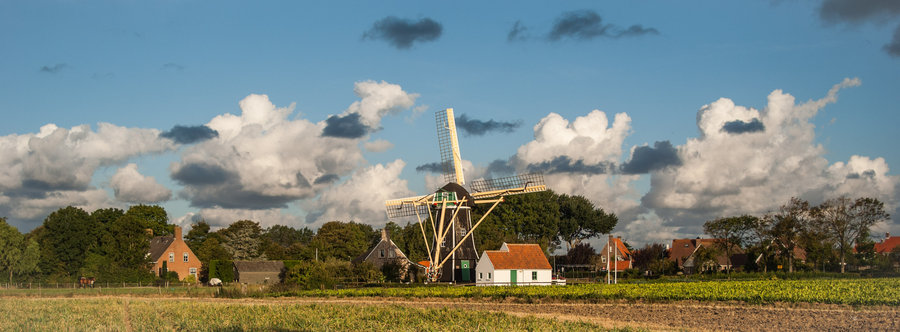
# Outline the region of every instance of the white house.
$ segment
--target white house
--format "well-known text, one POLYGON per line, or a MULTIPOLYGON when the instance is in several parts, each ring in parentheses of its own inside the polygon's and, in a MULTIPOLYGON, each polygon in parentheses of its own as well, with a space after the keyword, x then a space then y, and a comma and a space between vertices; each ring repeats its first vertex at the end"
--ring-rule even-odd
POLYGON ((476 267, 476 284, 480 286, 499 285, 551 285, 552 268, 541 248, 536 244, 510 244, 504 243, 499 250, 483 252, 476 267))

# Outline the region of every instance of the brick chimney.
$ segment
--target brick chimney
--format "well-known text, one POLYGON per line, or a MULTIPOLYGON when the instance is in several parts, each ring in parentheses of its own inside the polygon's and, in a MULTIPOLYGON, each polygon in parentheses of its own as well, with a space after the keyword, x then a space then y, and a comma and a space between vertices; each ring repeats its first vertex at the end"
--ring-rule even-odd
POLYGON ((174 229, 174 238, 177 240, 182 240, 182 228, 179 226, 175 226, 174 229))
POLYGON ((388 234, 386 229, 382 229, 381 232, 381 240, 384 241, 389 241, 389 239, 388 234))

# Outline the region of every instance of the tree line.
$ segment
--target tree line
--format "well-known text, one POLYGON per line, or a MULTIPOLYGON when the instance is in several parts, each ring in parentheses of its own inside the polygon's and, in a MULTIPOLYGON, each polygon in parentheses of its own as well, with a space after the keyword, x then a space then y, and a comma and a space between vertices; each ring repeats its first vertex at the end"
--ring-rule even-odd
MULTIPOLYGON (((884 204, 877 199, 865 197, 853 199, 843 196, 814 205, 803 199, 793 198, 777 210, 760 216, 746 215, 719 218, 705 222, 703 228, 705 233, 715 240, 716 245, 712 247, 702 247, 695 252, 695 264, 699 266, 716 265, 715 258, 723 254, 729 261, 729 266, 734 266, 731 260, 738 253, 746 254, 747 260, 744 270, 765 272, 780 266, 789 273, 799 270, 846 272, 847 265, 870 266, 882 270, 892 270, 895 263, 900 263, 900 248, 889 255, 876 255, 873 241, 870 235, 871 227, 880 222, 888 220, 890 216, 884 209, 884 204), (804 257, 804 262, 798 262, 798 257, 804 257)), ((675 272, 674 262, 669 261, 664 244, 654 243, 634 252, 634 265, 641 270, 662 274, 675 272)))
MULTIPOLYGON (((92 276, 102 281, 119 282, 151 282, 156 278, 150 270, 149 241, 152 237, 174 234, 174 225, 169 224, 166 209, 155 205, 137 205, 125 210, 115 208, 99 209, 90 213, 75 207, 65 207, 51 213, 40 226, 24 235, 0 218, 0 270, 8 274, 9 280, 55 282, 72 282, 80 276, 92 276)), ((327 222, 315 231, 306 227, 296 228, 284 225, 275 225, 265 228, 257 221, 239 220, 217 230, 201 219, 184 236, 184 240, 202 263, 201 280, 206 276, 209 262, 215 260, 229 261, 236 260, 332 261, 347 262, 365 252, 380 240, 379 231, 364 223, 336 221, 327 222)), ((598 207, 582 196, 571 196, 548 191, 524 195, 509 196, 484 221, 476 231, 476 246, 479 251, 499 249, 502 243, 538 243, 548 254, 563 244, 569 249, 596 235, 611 232, 618 220, 616 216, 598 207)), ((414 262, 427 259, 425 243, 434 239, 424 239, 416 221, 401 225, 390 221, 385 226, 395 244, 414 262)), ((487 207, 479 206, 472 210, 473 223, 486 213, 487 207)))

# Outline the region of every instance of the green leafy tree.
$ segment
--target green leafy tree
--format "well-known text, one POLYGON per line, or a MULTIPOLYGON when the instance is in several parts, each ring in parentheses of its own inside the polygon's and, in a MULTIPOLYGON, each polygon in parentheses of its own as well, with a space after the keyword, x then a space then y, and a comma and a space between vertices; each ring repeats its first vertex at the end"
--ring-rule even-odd
POLYGON ((333 221, 324 224, 318 231, 313 240, 313 247, 319 249, 319 257, 323 260, 330 257, 348 261, 365 252, 373 243, 375 239, 378 239, 376 232, 368 225, 351 222, 347 223, 337 221, 333 221))
POLYGON ((215 237, 221 241, 218 233, 210 233, 210 225, 204 220, 202 220, 197 223, 192 225, 191 229, 185 234, 185 242, 193 252, 197 252, 201 244, 206 241, 210 237, 215 237))
POLYGON ((635 250, 632 253, 633 266, 638 269, 645 271, 650 270, 655 263, 660 260, 668 260, 668 252, 663 244, 657 243, 652 243, 650 244, 646 244, 643 248, 635 250))
POLYGON ((143 227, 141 220, 135 215, 126 214, 111 222, 108 227, 109 231, 104 238, 102 250, 113 265, 117 268, 123 270, 130 270, 145 271, 149 270, 151 261, 147 255, 150 249, 150 236, 143 227))
POLYGON ((841 273, 845 273, 846 258, 847 254, 859 238, 866 238, 859 235, 868 234, 872 225, 889 218, 889 214, 885 212, 883 203, 876 199, 870 198, 861 198, 854 200, 844 196, 826 201, 819 209, 821 218, 821 224, 829 235, 836 240, 840 257, 841 273))
POLYGON ((9 275, 9 282, 12 283, 13 275, 17 270, 24 258, 24 253, 22 249, 24 241, 24 236, 14 227, 8 224, 5 218, 0 218, 0 268, 7 271, 9 275))
POLYGON ((262 229, 258 223, 250 220, 241 220, 231 224, 228 228, 221 231, 223 240, 222 245, 231 255, 234 260, 249 260, 258 258, 262 255, 261 244, 262 229))
POLYGON ((42 249, 40 266, 41 270, 65 278, 74 277, 82 266, 88 253, 98 250, 98 243, 97 239, 98 229, 97 225, 87 212, 79 208, 69 206, 58 210, 50 214, 44 221, 39 242, 42 249))
POLYGON ((605 234, 610 232, 614 228, 618 221, 616 214, 608 214, 601 208, 597 208, 589 200, 582 196, 571 196, 564 194, 559 196, 558 200, 560 215, 558 226, 559 234, 562 239, 567 245, 567 249, 571 249, 581 241, 592 238, 600 234, 605 234))
POLYGON ((708 221, 704 224, 704 231, 715 239, 720 248, 724 251, 727 257, 729 265, 733 267, 732 256, 743 248, 743 246, 749 242, 752 235, 753 228, 758 218, 750 215, 744 215, 735 217, 719 218, 714 220, 708 221))
MULTIPOLYGON (((551 251, 559 246, 560 242, 559 232, 560 212, 558 195, 551 191, 544 191, 530 194, 507 196, 505 202, 499 204, 490 217, 497 221, 500 228, 505 228, 517 236, 518 241, 538 244, 546 251, 551 251)), ((488 207, 481 205, 478 212, 486 211, 488 207)))
POLYGON ((162 236, 174 234, 174 225, 168 224, 168 215, 165 209, 157 205, 137 205, 129 208, 125 214, 135 217, 141 222, 141 226, 145 229, 151 229, 153 232, 153 236, 162 236))
POLYGON ((268 240, 283 247, 289 247, 295 243, 309 244, 314 236, 315 235, 313 231, 306 227, 298 229, 282 225, 273 225, 264 231, 263 237, 268 240))

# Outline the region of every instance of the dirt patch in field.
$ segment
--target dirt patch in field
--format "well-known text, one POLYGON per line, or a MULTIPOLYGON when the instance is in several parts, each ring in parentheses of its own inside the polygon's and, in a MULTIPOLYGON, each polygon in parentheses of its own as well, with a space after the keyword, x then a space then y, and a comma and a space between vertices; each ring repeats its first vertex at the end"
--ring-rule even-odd
POLYGON ((781 304, 758 305, 737 303, 714 303, 689 301, 667 302, 644 302, 612 301, 597 303, 516 303, 512 301, 427 299, 383 298, 285 298, 260 300, 236 300, 245 303, 266 303, 279 302, 302 303, 331 303, 357 305, 381 305, 390 304, 421 308, 456 308, 472 310, 503 312, 518 316, 532 316, 565 320, 589 322, 610 328, 624 327, 643 328, 653 330, 767 330, 790 331, 855 330, 900 331, 900 308, 883 306, 873 307, 859 307, 824 304, 781 304))

